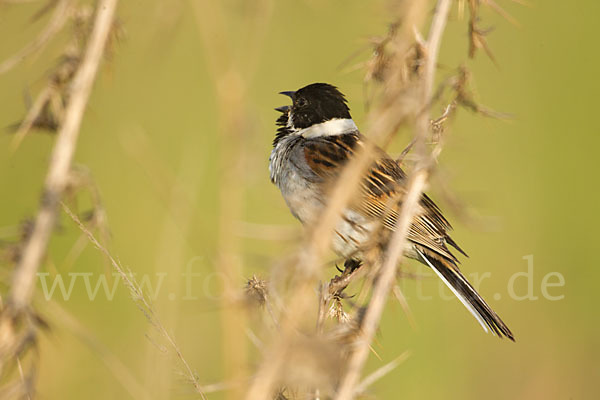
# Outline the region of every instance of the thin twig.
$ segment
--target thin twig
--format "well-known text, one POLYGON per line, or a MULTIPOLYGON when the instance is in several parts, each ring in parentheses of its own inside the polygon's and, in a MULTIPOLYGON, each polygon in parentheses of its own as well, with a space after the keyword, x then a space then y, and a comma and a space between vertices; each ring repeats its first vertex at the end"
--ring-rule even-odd
POLYGON ((50 86, 46 86, 38 96, 35 101, 18 127, 11 144, 11 150, 14 152, 18 148, 25 137, 41 114, 44 108, 50 100, 53 93, 54 88, 50 86))
POLYGON ((166 340, 181 362, 186 372, 188 378, 202 398, 205 399, 205 395, 196 375, 183 355, 178 345, 166 329, 158 317, 153 306, 141 290, 141 286, 136 282, 132 272, 126 272, 122 266, 110 253, 95 237, 85 226, 75 214, 63 203, 62 205, 65 212, 77 225, 82 232, 88 237, 89 241, 109 259, 112 266, 121 277, 123 281, 130 291, 134 300, 149 321, 166 340))
POLYGON ((342 291, 364 270, 360 266, 348 271, 346 270, 339 276, 334 277, 327 286, 329 296, 332 296, 338 294, 342 291))
POLYGON ((397 284, 393 289, 393 293, 398 301, 408 320, 409 324, 413 330, 417 330, 418 327, 416 321, 412 312, 408 304, 407 300, 402 291, 397 284))
POLYGON ((357 386, 355 390, 355 394, 358 395, 365 392, 368 387, 372 386, 375 382, 383 377, 393 370, 405 361, 410 357, 410 351, 405 351, 398 357, 387 364, 381 367, 363 379, 357 386))
POLYGON ((401 165, 404 159, 412 149, 414 146, 416 142, 416 139, 413 139, 405 148, 401 153, 399 157, 397 157, 395 161, 396 161, 397 164, 401 165))
POLYGON ((31 396, 28 379, 25 375, 21 362, 20 357, 17 356, 16 358, 19 375, 25 392, 25 394, 28 400, 31 400, 31 396))
POLYGON ((411 177, 396 225, 386 252, 380 274, 373 291, 373 295, 366 311, 357 347, 350 357, 346 372, 342 379, 336 399, 341 400, 349 400, 353 398, 358 381, 369 351, 369 347, 377 328, 382 312, 396 275, 396 270, 402 254, 410 227, 427 180, 428 172, 425 166, 425 140, 429 126, 429 109, 439 48, 449 12, 451 0, 439 0, 433 17, 427 45, 427 57, 424 69, 421 103, 424 107, 417 119, 415 136, 417 140, 417 148, 421 152, 423 160, 411 177))

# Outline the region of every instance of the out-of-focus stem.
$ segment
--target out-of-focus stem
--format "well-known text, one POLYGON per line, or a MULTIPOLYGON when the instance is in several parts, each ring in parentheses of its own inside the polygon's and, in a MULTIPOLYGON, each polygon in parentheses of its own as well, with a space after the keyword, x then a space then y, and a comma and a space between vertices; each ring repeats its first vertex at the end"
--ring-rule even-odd
POLYGON ((71 164, 75 151, 81 123, 108 37, 111 29, 118 0, 99 0, 97 6, 94 24, 84 56, 71 84, 70 100, 66 109, 64 122, 60 129, 51 157, 50 164, 44 185, 40 208, 35 220, 33 231, 25 244, 22 255, 14 274, 8 301, 14 312, 19 312, 29 306, 32 297, 36 273, 46 250, 47 246, 56 218, 57 207, 68 181, 71 164))

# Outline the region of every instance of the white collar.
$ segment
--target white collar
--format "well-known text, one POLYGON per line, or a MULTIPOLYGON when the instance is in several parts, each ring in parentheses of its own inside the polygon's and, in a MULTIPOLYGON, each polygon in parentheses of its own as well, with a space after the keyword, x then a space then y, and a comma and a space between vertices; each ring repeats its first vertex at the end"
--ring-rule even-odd
POLYGON ((336 118, 317 124, 316 124, 298 131, 296 134, 308 138, 313 138, 325 136, 334 136, 357 131, 358 129, 354 122, 351 118, 336 118))

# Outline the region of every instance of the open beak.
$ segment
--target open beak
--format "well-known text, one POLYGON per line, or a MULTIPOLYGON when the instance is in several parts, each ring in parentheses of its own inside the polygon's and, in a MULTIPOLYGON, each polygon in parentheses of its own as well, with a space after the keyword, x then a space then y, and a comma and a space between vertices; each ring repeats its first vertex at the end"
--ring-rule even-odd
POLYGON ((290 107, 291 106, 285 105, 287 106, 283 106, 275 108, 275 110, 280 112, 283 113, 287 113, 289 111, 290 107))
MULTIPOLYGON (((288 113, 291 108, 291 106, 289 106, 285 105, 287 106, 283 106, 276 108, 274 109, 282 113, 288 113)), ((289 97, 294 101, 295 96, 295 92, 293 91, 285 91, 278 93, 289 97)))
POLYGON ((279 94, 285 95, 289 97, 293 100, 295 99, 295 92, 293 91, 284 91, 279 93, 279 94))

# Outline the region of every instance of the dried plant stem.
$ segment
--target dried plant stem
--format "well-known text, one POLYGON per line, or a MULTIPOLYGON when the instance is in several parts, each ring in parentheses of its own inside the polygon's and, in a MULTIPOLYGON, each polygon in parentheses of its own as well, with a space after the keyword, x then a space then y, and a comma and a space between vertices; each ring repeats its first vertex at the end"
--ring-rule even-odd
MULTIPOLYGON (((248 13, 244 22, 246 37, 244 46, 238 49, 230 44, 225 33, 229 29, 223 14, 223 5, 218 2, 206 0, 196 0, 192 2, 197 20, 201 38, 206 49, 206 56, 216 87, 216 101, 218 109, 220 175, 219 212, 217 244, 218 268, 224 284, 224 295, 222 299, 221 327, 224 379, 236 383, 225 394, 225 399, 238 399, 244 396, 244 388, 239 383, 248 381, 248 351, 244 333, 247 326, 247 317, 245 309, 236 304, 241 280, 243 276, 243 266, 239 256, 241 245, 237 232, 238 222, 242 216, 245 187, 240 182, 245 175, 244 164, 247 157, 247 147, 252 131, 247 121, 252 119, 245 106, 246 97, 250 95, 249 85, 260 63, 262 50, 268 30, 273 2, 269 0, 254 1, 253 11, 248 13), (238 58, 245 61, 242 69, 238 58)), ((277 317, 272 313, 273 320, 277 322, 277 317)))
MULTIPOLYGON (((361 372, 368 356, 370 345, 375 333, 388 296, 395 279, 397 266, 401 259, 408 232, 416 211, 427 180, 428 172, 425 167, 425 163, 421 162, 409 181, 406 196, 402 205, 400 215, 396 224, 396 228, 390 240, 390 244, 386 252, 379 276, 374 287, 373 294, 366 311, 357 347, 348 360, 346 372, 341 382, 336 399, 341 400, 351 400, 355 395, 361 372)), ((437 59, 441 38, 448 16, 451 0, 439 0, 434 14, 427 44, 427 55, 422 84, 422 103, 424 107, 416 122, 416 136, 418 148, 422 149, 422 161, 425 157, 425 138, 427 134, 429 125, 429 109, 437 59)))
POLYGON ((53 89, 51 86, 47 86, 38 96, 30 109, 15 133, 11 146, 11 150, 14 151, 18 148, 23 140, 34 124, 36 119, 41 113, 44 107, 51 97, 53 89))
MULTIPOLYGON (((423 100, 427 105, 432 97, 432 95, 438 54, 441 43, 442 35, 446 25, 451 2, 451 0, 439 0, 437 4, 435 13, 433 17, 430 31, 428 36, 427 47, 427 57, 424 71, 423 92, 423 100)), ((429 114, 428 112, 425 114, 426 118, 429 114)), ((428 122, 428 118, 424 119, 428 122)))
POLYGON ((69 103, 66 110, 64 123, 61 127, 51 158, 49 169, 46 178, 40 207, 31 236, 24 246, 23 253, 14 275, 8 300, 14 311, 19 312, 28 306, 32 297, 36 273, 43 257, 55 222, 57 207, 68 181, 71 164, 75 150, 81 123, 105 46, 109 36, 118 0, 100 0, 97 4, 95 20, 83 60, 77 71, 72 83, 69 103))
POLYGON ((408 192, 405 198, 395 231, 392 237, 378 278, 374 287, 372 296, 366 311, 359 339, 357 339, 357 347, 351 356, 346 367, 347 371, 341 383, 336 400, 348 400, 354 397, 362 369, 368 355, 371 342, 374 336, 390 290, 394 282, 398 262, 402 254, 407 234, 411 224, 420 198, 426 182, 426 171, 422 170, 414 174, 409 184, 408 192))
MULTIPOLYGON (((235 54, 226 41, 217 43, 214 38, 221 35, 214 33, 224 29, 224 21, 220 3, 202 0, 194 3, 201 35, 207 49, 206 53, 211 64, 211 70, 216 86, 216 102, 218 106, 219 146, 219 168, 220 172, 219 208, 217 238, 218 269, 223 279, 223 291, 221 320, 221 346, 223 357, 224 381, 243 382, 247 380, 248 349, 245 334, 247 316, 244 309, 236 304, 243 267, 239 256, 240 242, 239 238, 235 233, 236 222, 241 218, 244 193, 244 187, 239 183, 244 174, 243 165, 245 157, 245 139, 246 129, 243 121, 246 117, 243 98, 247 89, 242 73, 231 61, 235 54), (238 110, 232 116, 230 110, 238 110)), ((226 399, 239 399, 243 394, 241 386, 235 385, 224 393, 226 399)))
POLYGON ((356 388, 356 393, 359 394, 363 393, 372 385, 377 381, 397 367, 405 361, 410 357, 410 351, 405 351, 399 356, 395 359, 390 362, 364 378, 356 388))
POLYGON ((107 257, 113 267, 121 277, 121 278, 130 291, 133 299, 149 321, 165 339, 184 367, 187 377, 200 395, 202 399, 205 399, 205 395, 196 375, 182 353, 178 345, 166 329, 156 314, 154 308, 141 289, 140 285, 134 279, 133 274, 126 272, 119 262, 115 259, 105 247, 101 245, 95 237, 85 226, 73 212, 63 203, 63 209, 67 214, 77 225, 82 232, 88 237, 89 241, 107 257))
MULTIPOLYGON (((159 244, 155 257, 155 271, 159 273, 161 268, 169 264, 169 274, 180 276, 184 273, 183 268, 186 264, 185 260, 186 240, 193 225, 195 208, 201 185, 201 180, 197 178, 198 170, 194 168, 197 157, 197 148, 189 139, 181 158, 179 170, 173 180, 176 184, 172 185, 168 205, 169 213, 164 217, 161 230, 159 244), (187 190, 183 196, 180 185, 185 182, 191 182, 186 185, 187 190)), ((173 359, 166 359, 161 352, 157 351, 154 343, 148 341, 146 345, 147 349, 145 387, 152 393, 154 398, 169 398, 173 390, 173 359)), ((154 304, 156 309, 161 310, 162 322, 168 326, 173 327, 173 334, 178 333, 174 330, 178 325, 180 306, 177 302, 166 299, 162 304, 154 304)), ((171 287, 169 293, 179 298, 181 289, 171 287)))

